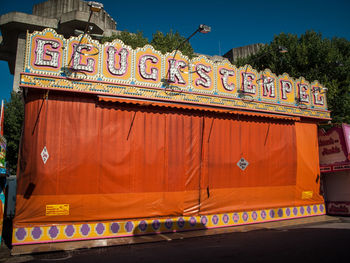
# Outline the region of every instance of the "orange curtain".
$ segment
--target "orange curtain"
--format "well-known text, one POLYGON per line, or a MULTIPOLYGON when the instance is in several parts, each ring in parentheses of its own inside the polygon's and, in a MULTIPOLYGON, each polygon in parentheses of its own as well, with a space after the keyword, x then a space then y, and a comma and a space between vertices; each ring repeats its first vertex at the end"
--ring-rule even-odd
POLYGON ((307 204, 311 202, 319 203, 323 202, 323 198, 320 194, 320 180, 319 157, 318 148, 317 125, 312 123, 295 123, 297 138, 297 154, 298 152, 297 166, 296 187, 295 194, 296 204, 301 205, 307 204))
POLYGON ((280 123, 249 118, 241 120, 223 119, 216 119, 212 118, 207 121, 210 125, 206 142, 206 157, 207 168, 203 176, 208 178, 203 180, 201 213, 221 213, 229 211, 238 211, 262 208, 289 206, 294 197, 296 166, 296 156, 294 122, 280 123), (248 164, 244 170, 240 169, 237 164, 242 157, 248 164))
POLYGON ((98 102, 93 96, 50 92, 48 100, 43 99, 44 91, 29 90, 25 108, 25 121, 20 154, 15 224, 85 221, 200 214, 248 210, 260 208, 290 206, 298 203, 317 202, 321 200, 315 193, 312 199, 301 199, 301 193, 311 189, 316 193, 317 185, 314 180, 317 173, 314 158, 318 158, 317 137, 309 128, 313 124, 297 124, 292 121, 224 114, 207 113, 198 111, 141 106, 119 103, 98 102), (69 204, 68 214, 60 215, 47 214, 47 206, 69 204), (243 172, 236 164, 243 157, 249 164, 243 172), (40 157, 45 146, 50 157, 45 164, 40 157))

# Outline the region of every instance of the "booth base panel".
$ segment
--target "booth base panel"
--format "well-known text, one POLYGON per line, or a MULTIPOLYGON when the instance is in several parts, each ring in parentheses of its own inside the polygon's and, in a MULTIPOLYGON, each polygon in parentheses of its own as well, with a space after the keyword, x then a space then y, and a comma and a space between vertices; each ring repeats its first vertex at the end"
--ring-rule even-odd
MULTIPOLYGON (((219 214, 184 217, 184 216, 178 217, 126 220, 91 222, 84 222, 64 224, 49 224, 24 227, 14 227, 12 242, 13 247, 12 254, 22 254, 57 250, 68 249, 75 249, 89 247, 93 247, 108 246, 122 244, 146 242, 150 235, 158 235, 156 239, 153 237, 151 241, 164 240, 163 233, 173 233, 185 231, 202 230, 226 227, 230 227, 292 219, 324 215, 326 213, 324 204, 313 204, 304 206, 277 208, 219 214), (67 243, 68 247, 62 244, 67 243), (132 236, 133 241, 129 241, 132 236), (88 243, 83 241, 91 241, 88 243)), ((204 231, 196 231, 200 234, 204 231)))
POLYGON ((327 210, 327 214, 331 215, 346 216, 350 216, 350 201, 327 201, 326 204, 327 210))

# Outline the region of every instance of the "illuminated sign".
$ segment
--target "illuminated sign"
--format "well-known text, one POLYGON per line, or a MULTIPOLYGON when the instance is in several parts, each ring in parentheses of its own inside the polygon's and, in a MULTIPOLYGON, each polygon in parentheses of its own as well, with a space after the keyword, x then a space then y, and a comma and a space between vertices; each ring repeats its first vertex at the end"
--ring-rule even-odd
POLYGON ((324 119, 330 118, 327 106, 324 87, 318 82, 309 83, 304 78, 294 79, 285 74, 278 76, 267 70, 260 72, 256 71, 249 65, 238 68, 227 61, 213 61, 204 56, 200 56, 190 60, 179 51, 170 53, 162 54, 149 45, 134 50, 119 40, 109 43, 101 44, 87 36, 80 44, 80 37, 73 37, 66 39, 51 29, 46 29, 41 32, 36 32, 27 35, 27 41, 25 65, 24 71, 21 75, 21 87, 41 88, 100 94, 113 96, 137 98, 191 104, 198 104, 210 106, 251 110, 324 119))

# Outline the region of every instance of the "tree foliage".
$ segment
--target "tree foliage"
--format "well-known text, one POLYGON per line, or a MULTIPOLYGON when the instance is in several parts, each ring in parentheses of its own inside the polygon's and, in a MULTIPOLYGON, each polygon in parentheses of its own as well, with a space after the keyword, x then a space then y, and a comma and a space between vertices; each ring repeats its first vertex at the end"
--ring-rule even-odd
POLYGON ((125 43, 125 44, 130 46, 134 49, 138 47, 142 47, 149 43, 148 39, 144 37, 142 32, 138 32, 135 34, 131 33, 127 31, 123 31, 119 33, 121 34, 114 34, 111 36, 102 38, 101 42, 103 43, 107 42, 111 42, 115 39, 119 39, 125 43))
POLYGON ((4 137, 6 138, 7 142, 6 157, 7 163, 11 173, 16 173, 19 148, 19 144, 21 136, 23 120, 24 120, 24 105, 22 99, 22 94, 13 92, 12 91, 10 101, 5 101, 4 120, 4 137))
POLYGON ((297 78, 302 76, 310 82, 317 80, 326 87, 328 88, 327 96, 328 108, 332 111, 331 115, 334 123, 343 122, 350 123, 350 41, 343 38, 336 38, 331 39, 323 38, 321 33, 309 31, 299 37, 293 34, 288 34, 282 33, 274 37, 273 41, 269 44, 264 46, 255 54, 244 59, 239 59, 233 63, 239 66, 246 64, 251 64, 255 69, 262 70, 269 68, 273 73, 280 74, 287 73, 291 76, 297 78), (286 47, 288 51, 287 53, 280 53, 279 48, 281 46, 286 47))
POLYGON ((185 55, 191 58, 195 55, 191 44, 187 41, 185 37, 181 36, 178 32, 174 33, 171 31, 165 34, 159 31, 153 34, 151 42, 149 42, 147 38, 144 37, 142 31, 135 34, 131 33, 127 31, 123 31, 119 34, 115 34, 109 37, 104 37, 101 42, 103 43, 107 42, 111 42, 115 39, 119 39, 123 41, 127 45, 131 46, 134 49, 138 47, 142 47, 147 44, 151 45, 157 50, 164 54, 167 52, 171 52, 177 49, 181 51, 185 55))
POLYGON ((185 55, 191 58, 194 56, 194 51, 191 45, 186 39, 185 37, 181 36, 178 32, 174 33, 171 31, 165 34, 165 36, 162 32, 158 31, 157 32, 153 34, 153 38, 150 44, 157 50, 159 50, 163 55, 167 52, 171 52, 174 50, 179 50, 185 55))

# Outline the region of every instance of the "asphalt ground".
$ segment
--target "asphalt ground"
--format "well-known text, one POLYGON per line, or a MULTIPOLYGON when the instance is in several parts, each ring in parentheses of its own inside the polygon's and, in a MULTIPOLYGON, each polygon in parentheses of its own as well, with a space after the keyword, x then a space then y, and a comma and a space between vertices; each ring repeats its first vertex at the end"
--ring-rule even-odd
POLYGON ((204 232, 196 231, 185 233, 178 233, 166 235, 161 235, 163 242, 151 242, 89 249, 82 249, 14 256, 10 256, 10 251, 5 245, 0 248, 0 262, 12 263, 27 262, 79 262, 83 263, 96 262, 217 262, 349 262, 350 218, 346 217, 336 217, 322 216, 318 217, 283 221, 239 227, 217 229, 204 232))

